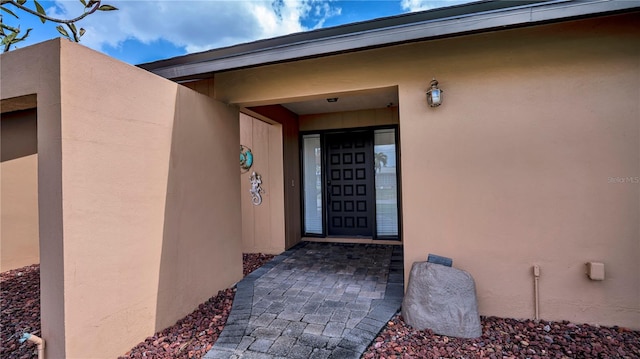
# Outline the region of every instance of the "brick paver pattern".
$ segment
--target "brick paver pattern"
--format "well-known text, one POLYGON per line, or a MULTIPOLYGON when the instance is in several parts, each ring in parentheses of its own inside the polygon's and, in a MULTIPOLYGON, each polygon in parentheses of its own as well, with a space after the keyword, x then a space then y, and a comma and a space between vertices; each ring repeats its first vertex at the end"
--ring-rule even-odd
POLYGON ((366 244, 344 244, 303 242, 280 255, 239 282, 231 313, 223 331, 211 350, 205 355, 204 359, 258 358, 262 359, 283 358, 359 358, 387 322, 400 308, 403 292, 402 246, 366 244))

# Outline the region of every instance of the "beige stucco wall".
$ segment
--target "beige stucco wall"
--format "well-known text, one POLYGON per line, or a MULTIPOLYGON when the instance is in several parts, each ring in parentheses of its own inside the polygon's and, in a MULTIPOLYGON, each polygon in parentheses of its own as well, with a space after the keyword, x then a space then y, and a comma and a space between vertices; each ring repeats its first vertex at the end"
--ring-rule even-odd
POLYGON ((2 113, 0 121, 0 155, 2 159, 0 165, 0 271, 5 271, 33 264, 39 263, 38 203, 37 186, 37 127, 36 110, 31 110, 2 113))
POLYGON ((414 261, 424 260, 429 252, 454 258, 454 266, 468 271, 475 277, 481 314, 530 319, 533 315, 533 264, 540 265, 540 314, 543 319, 584 322, 640 328, 640 170, 640 43, 639 14, 633 14, 560 25, 549 25, 412 44, 217 74, 215 82, 216 98, 242 105, 281 103, 330 94, 398 85, 403 199, 403 234, 406 273, 414 261), (444 104, 435 110, 427 107, 424 94, 435 75, 444 91, 444 104), (600 282, 590 281, 584 274, 586 261, 605 262, 606 279, 600 282))
POLYGON ((310 131, 334 129, 338 129, 387 125, 397 125, 399 121, 397 107, 391 107, 387 108, 360 110, 331 113, 304 115, 300 116, 300 131, 310 131))
POLYGON ((179 85, 177 96, 175 117, 173 125, 164 221, 164 229, 159 276, 155 330, 162 330, 189 313, 219 290, 230 287, 242 278, 241 229, 240 186, 238 182, 239 115, 238 108, 222 104, 179 85))
POLYGON ((171 324, 221 289, 228 287, 241 278, 240 222, 239 192, 237 180, 237 150, 239 139, 236 108, 223 105, 176 84, 78 45, 60 39, 2 54, 2 99, 36 93, 38 100, 38 190, 41 261, 42 334, 47 343, 46 355, 51 358, 111 358, 122 354, 149 335, 171 324))
POLYGON ((298 116, 284 107, 279 105, 273 105, 271 106, 263 106, 253 107, 245 110, 269 123, 277 124, 281 127, 283 171, 284 205, 285 235, 285 249, 289 249, 301 241, 301 199, 300 186, 299 153, 299 125, 298 116))
POLYGON ((41 329, 42 336, 47 342, 46 352, 52 357, 65 358, 65 344, 66 336, 65 329, 64 284, 64 262, 62 218, 62 193, 60 122, 61 107, 60 70, 60 41, 56 40, 16 50, 0 55, 0 95, 4 105, 12 99, 19 101, 21 96, 37 94, 37 143, 38 156, 37 171, 39 238, 40 255, 41 329))
POLYGON ((254 162, 252 168, 240 175, 242 219, 242 248, 244 253, 260 253, 279 254, 285 250, 285 233, 283 165, 282 127, 279 123, 270 124, 244 114, 240 114, 240 143, 250 148, 252 152, 254 162), (254 205, 252 201, 250 176, 254 171, 261 176, 262 182, 261 187, 264 191, 261 205, 254 205))
POLYGON ((23 158, 2 162, 1 167, 1 190, 0 199, 2 206, 1 233, 2 241, 0 245, 0 271, 5 271, 39 263, 38 211, 37 206, 38 201, 37 194, 37 153, 23 158))
POLYGON ((177 87, 126 65, 78 46, 61 42, 62 111, 61 115, 62 185, 62 215, 63 219, 66 351, 67 358, 79 358, 98 352, 105 357, 118 355, 155 330, 159 275, 161 264, 163 230, 172 130, 175 112, 177 87), (127 336, 121 328, 127 328, 127 336))

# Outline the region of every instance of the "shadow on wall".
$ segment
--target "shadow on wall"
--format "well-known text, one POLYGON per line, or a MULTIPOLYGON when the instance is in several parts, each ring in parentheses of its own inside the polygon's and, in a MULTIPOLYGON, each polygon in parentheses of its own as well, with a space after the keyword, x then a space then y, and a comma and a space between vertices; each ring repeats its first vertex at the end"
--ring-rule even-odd
POLYGON ((229 287, 242 278, 241 227, 240 193, 238 160, 239 134, 238 110, 179 85, 177 94, 175 116, 173 126, 164 221, 164 230, 159 275, 156 316, 156 331, 164 329, 183 317, 220 290, 229 287))
POLYGON ((6 113, 2 113, 2 118, 0 122, 0 132, 1 136, 0 149, 0 156, 1 162, 8 161, 31 155, 37 154, 37 109, 31 109, 6 113))
POLYGON ((0 251, 0 271, 5 271, 33 264, 39 263, 38 199, 38 190, 37 121, 37 109, 32 109, 3 113, 0 123, 1 195, 2 200, 1 213, 2 219, 0 251))

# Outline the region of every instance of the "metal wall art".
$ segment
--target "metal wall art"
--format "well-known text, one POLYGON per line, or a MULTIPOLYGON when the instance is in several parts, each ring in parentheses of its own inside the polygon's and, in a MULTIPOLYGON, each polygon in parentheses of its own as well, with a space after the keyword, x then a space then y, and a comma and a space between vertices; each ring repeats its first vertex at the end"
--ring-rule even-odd
POLYGON ((245 173, 252 167, 253 161, 253 153, 252 155, 251 149, 243 145, 240 145, 240 163, 241 173, 245 173))
POLYGON ((258 174, 254 171, 250 177, 251 186, 250 192, 252 196, 252 203, 257 206, 261 204, 262 203, 262 199, 261 194, 265 192, 264 191, 261 187, 262 182, 261 177, 262 176, 258 174))

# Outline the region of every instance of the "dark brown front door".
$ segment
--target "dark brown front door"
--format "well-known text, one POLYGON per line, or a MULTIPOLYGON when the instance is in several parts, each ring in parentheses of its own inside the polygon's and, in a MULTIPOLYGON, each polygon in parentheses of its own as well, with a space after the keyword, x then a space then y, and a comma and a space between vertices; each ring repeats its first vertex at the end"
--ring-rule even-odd
POLYGON ((374 225, 374 190, 373 131, 361 131, 348 133, 332 134, 327 134, 325 140, 327 159, 327 184, 326 188, 327 210, 327 222, 328 236, 353 236, 372 237, 374 225))

